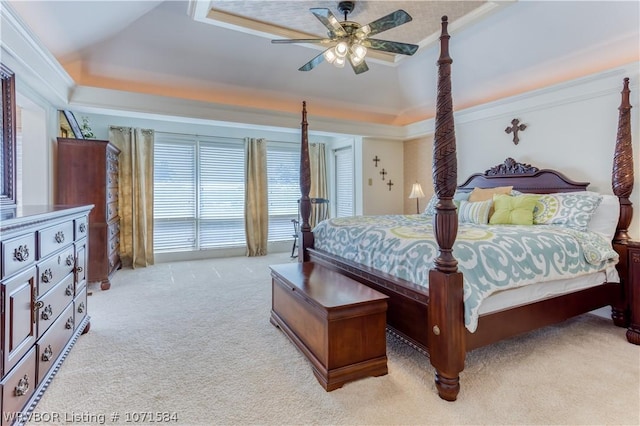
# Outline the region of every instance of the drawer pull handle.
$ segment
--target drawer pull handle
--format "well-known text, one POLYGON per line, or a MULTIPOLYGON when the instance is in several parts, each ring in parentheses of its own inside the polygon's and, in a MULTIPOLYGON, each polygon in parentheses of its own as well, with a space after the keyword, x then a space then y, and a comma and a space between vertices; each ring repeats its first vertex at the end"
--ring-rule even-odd
POLYGON ((85 233, 86 231, 86 225, 85 223, 81 223, 79 226, 79 230, 81 233, 85 233))
POLYGON ((41 281, 45 283, 47 283, 51 282, 53 278, 53 274, 51 269, 49 268, 48 267, 41 275, 41 281))
POLYGON ((50 361, 52 357, 53 353, 53 351, 51 345, 48 345, 44 350, 41 357, 41 360, 44 362, 50 361))
POLYGON ((74 292, 74 287, 73 283, 68 285, 65 291, 65 295, 70 296, 72 296, 74 292))
POLYGON ((29 256, 29 250, 27 245, 21 245, 15 249, 14 252, 14 259, 20 262, 23 262, 28 260, 29 256))
POLYGON ((78 304, 77 312, 79 313, 83 313, 85 309, 85 307, 84 302, 80 302, 79 306, 78 304))
POLYGON ((53 317, 53 313, 51 305, 47 305, 43 310, 41 313, 41 318, 46 321, 53 317))
POLYGON ((70 254, 66 259, 66 265, 68 266, 72 266, 74 262, 75 259, 73 254, 70 254))
POLYGON ((73 329, 74 324, 74 320, 73 317, 69 317, 66 322, 65 327, 67 329, 73 329))
POLYGON ((63 231, 59 231, 55 234, 55 238, 54 236, 56 242, 61 244, 62 243, 63 243, 65 239, 64 233, 63 231))
POLYGON ((14 391, 15 396, 23 396, 28 392, 29 388, 29 382, 28 375, 25 374, 23 378, 20 379, 14 391))

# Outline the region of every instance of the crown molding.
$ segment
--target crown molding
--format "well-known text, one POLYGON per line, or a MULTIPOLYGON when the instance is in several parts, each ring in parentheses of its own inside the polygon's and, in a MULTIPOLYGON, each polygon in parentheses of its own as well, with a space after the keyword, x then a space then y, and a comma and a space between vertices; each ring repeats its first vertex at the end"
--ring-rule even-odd
POLYGON ((16 75, 17 84, 23 83, 55 107, 62 108, 67 104, 70 92, 74 85, 74 81, 59 63, 34 34, 27 27, 12 7, 6 2, 1 2, 0 7, 0 24, 1 32, 0 43, 2 51, 2 60, 16 75))

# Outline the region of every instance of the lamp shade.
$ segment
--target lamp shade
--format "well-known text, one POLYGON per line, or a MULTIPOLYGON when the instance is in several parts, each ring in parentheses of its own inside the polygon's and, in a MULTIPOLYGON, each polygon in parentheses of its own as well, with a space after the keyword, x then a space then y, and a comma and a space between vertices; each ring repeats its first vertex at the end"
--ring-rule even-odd
POLYGON ((419 183, 414 183, 410 194, 409 197, 410 199, 417 198, 421 198, 425 197, 425 195, 419 183))

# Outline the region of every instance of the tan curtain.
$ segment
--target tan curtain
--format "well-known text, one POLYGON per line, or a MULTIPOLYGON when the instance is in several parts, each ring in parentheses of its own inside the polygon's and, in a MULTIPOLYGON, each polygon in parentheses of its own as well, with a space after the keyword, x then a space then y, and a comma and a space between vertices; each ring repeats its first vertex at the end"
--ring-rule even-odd
MULTIPOLYGON (((309 147, 310 169, 311 179, 310 198, 328 199, 327 178, 326 155, 325 144, 321 143, 311 143, 309 147)), ((329 204, 318 204, 312 203, 312 208, 310 220, 310 224, 312 228, 319 222, 329 217, 329 204)))
POLYGON ((246 256, 262 256, 267 254, 268 232, 268 198, 267 175, 267 151, 265 139, 245 138, 245 228, 247 249, 246 256))
POLYGON ((121 150, 119 161, 119 204, 120 226, 120 253, 122 261, 125 266, 144 267, 154 264, 153 239, 153 157, 154 131, 145 129, 111 126, 109 130, 109 140, 121 150))

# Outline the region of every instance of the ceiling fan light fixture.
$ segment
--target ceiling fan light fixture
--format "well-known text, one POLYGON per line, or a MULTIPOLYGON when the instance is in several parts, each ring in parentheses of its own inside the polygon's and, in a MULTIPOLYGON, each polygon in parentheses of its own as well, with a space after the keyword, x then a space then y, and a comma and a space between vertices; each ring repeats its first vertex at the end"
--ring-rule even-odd
POLYGON ((345 64, 345 57, 340 57, 338 56, 332 64, 338 68, 343 68, 345 64))
POLYGON ((325 51, 323 55, 326 61, 329 63, 333 64, 337 58, 337 56, 334 48, 330 48, 325 51))
POLYGON ((350 48, 351 52, 351 56, 358 59, 358 62, 361 62, 365 57, 367 52, 367 48, 361 44, 355 43, 350 48))
POLYGON ((338 57, 343 58, 346 56, 349 50, 349 46, 348 45, 345 41, 340 41, 335 47, 335 52, 338 57))

